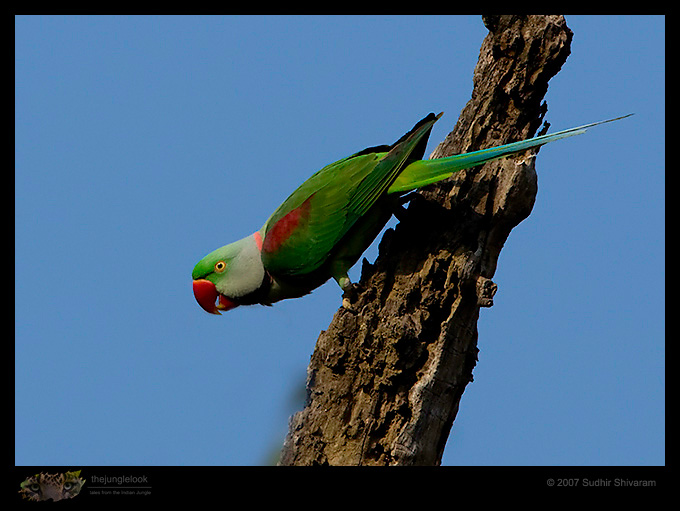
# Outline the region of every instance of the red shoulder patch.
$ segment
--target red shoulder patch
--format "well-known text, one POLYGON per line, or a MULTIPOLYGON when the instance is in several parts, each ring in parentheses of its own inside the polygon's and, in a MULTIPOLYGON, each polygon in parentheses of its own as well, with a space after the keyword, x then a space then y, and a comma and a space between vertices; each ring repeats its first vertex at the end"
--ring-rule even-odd
POLYGON ((262 238, 258 230, 253 234, 254 240, 255 238, 256 245, 258 249, 261 253, 262 250, 263 244, 262 238))
POLYGON ((281 246, 302 223, 309 218, 311 207, 311 201, 313 194, 298 207, 292 210, 276 222, 276 223, 267 233, 263 242, 262 251, 270 253, 277 251, 281 246))

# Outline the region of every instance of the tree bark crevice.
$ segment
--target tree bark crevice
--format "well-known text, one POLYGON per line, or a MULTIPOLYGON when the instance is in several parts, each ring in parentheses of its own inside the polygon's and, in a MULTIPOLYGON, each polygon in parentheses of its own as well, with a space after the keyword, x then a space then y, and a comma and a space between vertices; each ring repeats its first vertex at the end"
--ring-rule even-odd
MULTIPOLYGON (((480 307, 491 307, 498 286, 492 281, 501 249, 512 229, 531 213, 537 192, 534 152, 518 158, 509 158, 457 173, 448 180, 421 189, 408 207, 406 216, 383 236, 375 263, 363 262, 361 278, 353 293, 351 307, 338 309, 326 331, 321 332, 308 368, 307 399, 304 409, 292 416, 279 464, 288 465, 439 465, 451 428, 477 360, 477 323, 480 307)), ((543 101, 550 80, 560 69, 569 55, 572 34, 562 16, 487 16, 482 19, 490 32, 484 40, 474 74, 472 95, 453 130, 431 154, 432 159, 533 137, 548 109, 543 101)))

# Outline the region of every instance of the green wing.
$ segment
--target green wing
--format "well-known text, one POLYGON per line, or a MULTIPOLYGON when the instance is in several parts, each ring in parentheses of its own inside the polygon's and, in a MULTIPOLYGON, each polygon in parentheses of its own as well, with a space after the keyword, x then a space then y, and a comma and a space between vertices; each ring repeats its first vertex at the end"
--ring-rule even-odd
POLYGON ((409 160, 421 158, 432 126, 441 115, 430 114, 392 146, 381 146, 370 148, 326 166, 303 183, 272 215, 263 228, 262 259, 265 267, 271 274, 281 276, 296 276, 308 274, 319 268, 333 253, 339 241, 369 210, 387 191, 409 160))

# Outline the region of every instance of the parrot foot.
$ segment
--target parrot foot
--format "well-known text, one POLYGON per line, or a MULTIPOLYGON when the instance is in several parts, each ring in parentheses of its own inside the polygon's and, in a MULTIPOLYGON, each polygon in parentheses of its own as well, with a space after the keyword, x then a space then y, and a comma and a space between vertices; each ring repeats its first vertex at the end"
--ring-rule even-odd
POLYGON ((345 274, 335 277, 335 279, 343 291, 342 299, 342 307, 349 310, 353 310, 351 304, 356 301, 360 291, 362 288, 358 283, 352 283, 348 276, 345 274))
POLYGON ((408 193, 399 197, 399 202, 400 204, 404 204, 408 202, 416 196, 419 195, 417 192, 412 191, 408 193))
POLYGON ((393 214, 400 222, 404 221, 407 215, 407 210, 403 205, 399 204, 393 209, 393 214))
POLYGON ((408 211, 404 206, 404 204, 409 203, 409 207, 412 202, 416 202, 420 200, 424 200, 423 196, 416 192, 411 192, 401 197, 400 197, 398 202, 394 209, 393 214, 400 222, 405 220, 408 214, 407 211, 408 211))
POLYGON ((350 283, 344 290, 342 297, 342 305, 344 309, 352 310, 352 303, 356 302, 358 296, 361 289, 360 285, 355 283, 353 284, 350 283))

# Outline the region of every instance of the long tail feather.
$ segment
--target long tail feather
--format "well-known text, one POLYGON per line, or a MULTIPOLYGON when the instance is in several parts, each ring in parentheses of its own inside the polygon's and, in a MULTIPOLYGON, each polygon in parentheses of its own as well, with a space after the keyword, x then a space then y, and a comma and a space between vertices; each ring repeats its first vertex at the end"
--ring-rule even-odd
POLYGON ((596 122, 550 134, 544 135, 521 141, 477 151, 431 160, 422 160, 414 162, 405 168, 388 190, 388 193, 401 193, 421 187, 450 177, 455 172, 514 154, 529 149, 541 146, 557 140, 585 133, 591 127, 629 117, 634 114, 628 115, 596 122))

